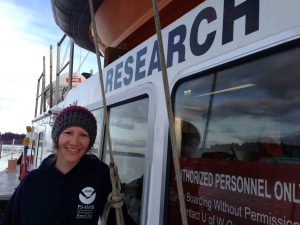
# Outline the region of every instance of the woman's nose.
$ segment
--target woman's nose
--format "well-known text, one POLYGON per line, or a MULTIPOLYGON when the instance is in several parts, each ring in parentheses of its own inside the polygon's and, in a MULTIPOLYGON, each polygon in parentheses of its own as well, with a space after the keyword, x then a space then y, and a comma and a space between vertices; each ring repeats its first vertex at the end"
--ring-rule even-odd
POLYGON ((73 134, 70 139, 70 143, 74 145, 77 145, 79 142, 79 136, 75 134, 73 134))

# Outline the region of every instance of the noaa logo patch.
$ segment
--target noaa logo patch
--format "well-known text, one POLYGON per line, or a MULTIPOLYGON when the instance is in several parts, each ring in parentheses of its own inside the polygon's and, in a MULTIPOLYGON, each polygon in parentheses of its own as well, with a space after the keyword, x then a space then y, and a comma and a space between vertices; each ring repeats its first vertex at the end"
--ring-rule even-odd
POLYGON ((89 187, 85 187, 84 190, 83 188, 79 194, 79 197, 80 201, 84 204, 90 204, 94 201, 96 197, 96 193, 94 189, 95 188, 89 187))

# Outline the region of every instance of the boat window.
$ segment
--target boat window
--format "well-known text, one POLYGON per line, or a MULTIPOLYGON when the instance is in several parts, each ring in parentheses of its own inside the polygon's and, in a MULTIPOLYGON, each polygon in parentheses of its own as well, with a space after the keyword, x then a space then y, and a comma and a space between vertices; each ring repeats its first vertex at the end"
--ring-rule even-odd
MULTIPOLYGON (((176 90, 174 101, 175 107, 175 126, 177 139, 181 149, 181 156, 180 161, 187 213, 189 224, 251 224, 255 223, 264 224, 279 223, 282 219, 287 224, 298 224, 300 220, 300 178, 298 174, 300 167, 300 69, 299 65, 300 47, 281 52, 258 59, 181 83, 176 90)), ((177 189, 175 183, 174 173, 172 168, 168 193, 169 211, 168 224, 179 224, 180 219, 173 215, 179 215, 177 189)))
POLYGON ((90 153, 94 154, 99 157, 101 158, 100 147, 102 145, 103 129, 103 108, 92 111, 92 112, 95 117, 97 121, 97 134, 94 145, 92 147, 90 151, 90 153))
POLYGON ((44 132, 40 132, 38 135, 38 143, 35 155, 36 155, 35 164, 36 167, 40 165, 43 158, 43 148, 44 136, 44 132))
MULTIPOLYGON (((129 215, 134 219, 137 224, 140 224, 141 205, 143 185, 147 134, 148 121, 149 99, 145 98, 132 102, 111 108, 109 114, 109 122, 112 145, 114 159, 117 166, 121 181, 122 189, 124 193, 124 199, 127 206, 129 215)), ((109 163, 110 161, 107 144, 105 144, 104 162, 109 163)))

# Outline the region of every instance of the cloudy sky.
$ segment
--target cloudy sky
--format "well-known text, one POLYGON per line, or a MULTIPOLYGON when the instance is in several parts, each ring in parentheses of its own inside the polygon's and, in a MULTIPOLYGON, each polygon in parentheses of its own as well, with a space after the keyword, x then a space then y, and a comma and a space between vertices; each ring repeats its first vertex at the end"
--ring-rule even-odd
MULTIPOLYGON (((50 0, 29 0, 25 1, 19 0, 0 0, 0 28, 1 32, 0 39, 0 132, 26 133, 25 127, 31 124, 34 115, 37 84, 37 78, 41 75, 43 68, 43 56, 46 56, 46 86, 49 82, 49 65, 50 45, 53 45, 53 74, 55 74, 56 54, 56 47, 57 43, 61 38, 63 33, 55 23, 53 18, 50 0)), ((94 63, 96 62, 95 54, 90 53, 87 57, 81 71, 86 68, 87 73, 91 68, 95 72, 97 67, 94 63)), ((75 47, 75 57, 83 60, 88 52, 81 50, 75 47)), ((74 61, 74 73, 81 63, 75 65, 74 61)), ((65 54, 62 49, 61 56, 65 54)))

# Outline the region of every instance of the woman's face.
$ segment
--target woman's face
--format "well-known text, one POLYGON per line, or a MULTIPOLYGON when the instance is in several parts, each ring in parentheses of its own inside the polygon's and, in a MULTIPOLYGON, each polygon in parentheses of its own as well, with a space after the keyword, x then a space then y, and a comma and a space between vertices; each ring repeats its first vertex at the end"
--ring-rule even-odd
POLYGON ((83 155, 87 152, 90 141, 90 139, 88 133, 82 128, 77 126, 73 126, 65 129, 60 135, 58 140, 58 144, 57 163, 61 163, 61 166, 66 167, 71 166, 71 168, 77 164, 83 155))

